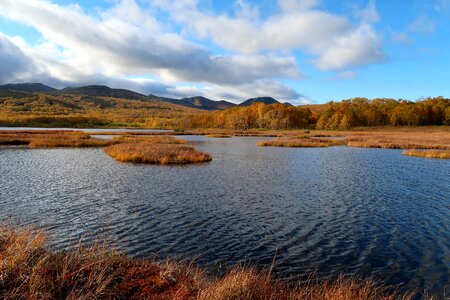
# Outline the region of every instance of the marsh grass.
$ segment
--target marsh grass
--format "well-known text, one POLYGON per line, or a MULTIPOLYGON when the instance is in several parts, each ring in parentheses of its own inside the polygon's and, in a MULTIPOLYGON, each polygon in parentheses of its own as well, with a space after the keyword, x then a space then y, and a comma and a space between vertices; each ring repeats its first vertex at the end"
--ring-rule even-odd
POLYGON ((0 131, 0 145, 21 145, 28 146, 32 148, 45 148, 68 147, 72 147, 76 148, 83 147, 103 147, 111 145, 113 141, 91 138, 89 134, 77 131, 0 131))
POLYGON ((48 250, 46 235, 42 231, 29 229, 14 229, 4 226, 1 230, 0 245, 0 298, 5 299, 178 299, 218 300, 233 299, 251 300, 262 299, 299 299, 314 300, 318 299, 339 300, 356 300, 365 299, 370 300, 413 299, 413 294, 401 295, 381 285, 376 280, 342 276, 332 281, 322 281, 310 280, 305 283, 291 283, 273 277, 270 271, 260 271, 254 268, 237 266, 220 278, 207 276, 205 271, 185 262, 167 260, 162 262, 148 259, 133 259, 110 248, 104 243, 95 243, 90 247, 79 246, 65 252, 53 252, 48 250))
POLYGON ((433 128, 434 129, 396 130, 380 130, 355 132, 346 136, 347 145, 351 147, 377 148, 394 149, 427 149, 450 150, 450 131, 442 129, 441 130, 433 128))
POLYGON ((413 156, 425 158, 442 159, 450 159, 450 150, 403 150, 402 153, 406 156, 413 156))
POLYGON ((314 147, 327 147, 334 146, 345 145, 345 141, 330 139, 312 138, 301 136, 302 137, 288 138, 278 138, 273 140, 256 142, 258 146, 262 146, 285 147, 303 147, 307 148, 314 147))
POLYGON ((126 162, 150 164, 161 164, 165 165, 172 164, 191 164, 211 161, 212 157, 207 153, 198 151, 192 146, 173 144, 157 144, 142 142, 132 142, 130 143, 124 143, 111 146, 105 149, 105 153, 117 160, 122 162, 126 162))
POLYGON ((210 134, 206 135, 206 137, 213 138, 231 138, 232 136, 233 135, 225 134, 210 134))
POLYGON ((124 143, 137 142, 151 144, 187 144, 187 141, 171 136, 164 135, 158 136, 141 136, 127 135, 123 135, 125 136, 115 137, 114 136, 113 141, 124 143))

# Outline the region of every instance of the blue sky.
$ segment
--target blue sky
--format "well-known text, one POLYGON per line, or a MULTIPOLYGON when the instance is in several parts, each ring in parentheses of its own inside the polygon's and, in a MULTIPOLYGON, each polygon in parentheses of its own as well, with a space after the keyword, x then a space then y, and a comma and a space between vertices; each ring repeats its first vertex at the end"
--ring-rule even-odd
POLYGON ((224 1, 200 0, 1 0, 0 5, 0 83, 29 82, 42 82, 59 88, 88 84, 106 84, 113 87, 132 89, 143 93, 174 97, 201 95, 217 100, 224 99, 237 102, 256 96, 269 96, 294 103, 320 103, 361 96, 371 98, 386 97, 416 100, 428 96, 450 96, 449 72, 450 52, 450 0, 356 0, 352 1, 324 0, 230 0, 224 1))

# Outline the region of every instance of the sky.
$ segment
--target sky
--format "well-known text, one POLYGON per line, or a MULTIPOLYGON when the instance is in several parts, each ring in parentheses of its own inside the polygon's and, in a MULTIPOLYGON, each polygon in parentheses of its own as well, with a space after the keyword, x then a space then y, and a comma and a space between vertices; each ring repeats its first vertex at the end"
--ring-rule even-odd
POLYGON ((0 83, 40 82, 58 88, 96 84, 104 84, 114 88, 125 88, 148 94, 177 98, 200 95, 216 100, 226 100, 239 103, 251 97, 268 96, 295 104, 322 103, 357 97, 377 98, 382 97, 414 100, 437 96, 450 97, 450 0, 219 0, 0 0, 0 83))

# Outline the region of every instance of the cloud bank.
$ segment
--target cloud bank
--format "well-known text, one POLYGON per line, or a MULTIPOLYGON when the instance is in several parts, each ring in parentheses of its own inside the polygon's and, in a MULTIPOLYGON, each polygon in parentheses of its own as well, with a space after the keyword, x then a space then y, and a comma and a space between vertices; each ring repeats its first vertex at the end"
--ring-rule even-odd
POLYGON ((282 82, 286 79, 299 81, 308 77, 302 72, 297 59, 299 53, 310 57, 309 64, 322 71, 351 72, 355 69, 384 61, 385 57, 381 47, 381 38, 371 25, 379 19, 374 2, 369 0, 367 7, 361 11, 359 21, 355 23, 344 17, 318 9, 318 0, 279 0, 277 11, 265 19, 260 17, 258 7, 241 0, 235 1, 233 14, 217 13, 202 9, 199 0, 166 1, 156 0, 138 4, 135 0, 118 0, 113 6, 94 15, 87 13, 78 5, 59 5, 48 0, 1 0, 0 5, 0 15, 10 20, 28 25, 36 30, 43 36, 38 44, 32 45, 20 38, 0 33, 0 82, 39 81, 59 87, 90 83, 101 83, 169 96, 196 92, 207 97, 240 101, 252 96, 273 96, 288 101, 301 102, 305 97, 282 82))

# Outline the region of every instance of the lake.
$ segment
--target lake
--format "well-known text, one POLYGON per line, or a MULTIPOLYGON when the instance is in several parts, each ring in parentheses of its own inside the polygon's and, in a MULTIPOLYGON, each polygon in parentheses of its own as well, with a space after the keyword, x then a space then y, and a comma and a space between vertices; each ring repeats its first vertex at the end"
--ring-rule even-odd
POLYGON ((439 297, 450 294, 450 161, 404 157, 400 150, 370 149, 342 147, 320 148, 285 148, 257 147, 254 143, 265 138, 241 137, 214 139, 198 136, 181 137, 195 142, 197 148, 213 155, 212 163, 190 166, 155 166, 118 163, 103 153, 102 149, 50 149, 0 148, 0 220, 5 223, 42 226, 48 229, 55 250, 65 249, 76 244, 82 238, 86 244, 99 237, 135 257, 178 257, 196 260, 202 266, 214 266, 218 273, 241 261, 267 267, 274 261, 276 274, 303 279, 315 271, 319 277, 332 277, 339 273, 375 276, 390 285, 398 285, 401 291, 427 288, 439 297))

